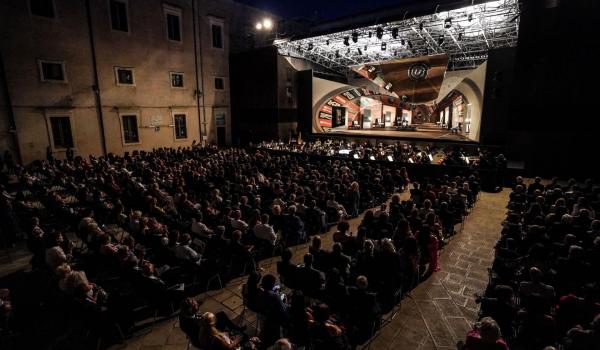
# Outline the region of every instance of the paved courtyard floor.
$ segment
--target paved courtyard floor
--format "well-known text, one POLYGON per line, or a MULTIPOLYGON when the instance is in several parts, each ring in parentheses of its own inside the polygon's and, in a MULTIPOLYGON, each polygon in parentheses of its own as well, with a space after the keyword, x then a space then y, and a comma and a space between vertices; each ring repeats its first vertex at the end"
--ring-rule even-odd
MULTIPOLYGON (((488 277, 487 270, 491 265, 493 257, 493 247, 499 236, 501 222, 504 218, 509 190, 497 194, 482 193, 477 205, 466 219, 462 232, 458 233, 442 251, 440 259, 441 270, 423 282, 402 301, 400 310, 394 318, 382 328, 372 342, 370 349, 380 350, 405 349, 423 350, 438 349, 456 349, 457 341, 462 340, 476 318, 479 306, 475 302, 474 294, 482 292, 487 285, 488 277)), ((182 350, 187 348, 187 339, 180 329, 176 318, 155 325, 150 333, 130 339, 124 344, 113 346, 114 349, 157 350, 182 350)), ((241 287, 247 278, 243 277, 231 281, 222 289, 199 295, 198 299, 203 301, 200 311, 224 311, 233 319, 239 320, 242 309, 241 287)), ((265 270, 263 274, 275 272, 277 258, 261 261, 260 266, 265 270)), ((295 261, 299 263, 308 249, 307 245, 293 247, 295 261)), ((251 312, 246 312, 243 321, 252 330, 256 316, 251 312)), ((331 249, 333 229, 322 237, 324 248, 331 249)), ((361 218, 351 220, 351 228, 355 233, 361 218)), ((404 193, 401 197, 405 198, 409 195, 404 193)))

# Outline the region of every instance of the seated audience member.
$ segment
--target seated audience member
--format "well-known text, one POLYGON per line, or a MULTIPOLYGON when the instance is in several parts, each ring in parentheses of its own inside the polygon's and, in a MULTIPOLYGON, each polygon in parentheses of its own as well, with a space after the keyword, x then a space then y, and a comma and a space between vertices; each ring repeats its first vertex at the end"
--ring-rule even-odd
POLYGON ((327 279, 324 294, 324 298, 327 303, 330 307, 333 312, 340 314, 345 314, 348 310, 348 289, 344 283, 344 280, 341 275, 337 268, 333 268, 327 275, 327 279))
POLYGON ((261 337, 262 345, 266 347, 272 345, 275 341, 281 337, 281 328, 287 320, 286 306, 283 302, 279 294, 279 290, 276 286, 276 279, 272 274, 267 274, 262 279, 261 285, 263 290, 262 294, 259 298, 259 303, 262 316, 263 314, 261 329, 261 337))
POLYGON ((202 255, 194 249, 190 247, 192 240, 190 234, 183 234, 180 238, 180 244, 175 247, 175 256, 179 259, 186 262, 195 263, 199 263, 201 259, 202 255))
POLYGON ((232 335, 226 330, 220 330, 218 327, 218 320, 216 315, 210 312, 206 312, 201 316, 203 323, 200 327, 201 330, 199 344, 204 345, 200 348, 208 350, 234 350, 244 345, 245 341, 256 346, 260 341, 258 337, 252 337, 246 341, 246 337, 242 335, 232 335))
POLYGON ((273 226, 269 225, 269 214, 262 214, 260 218, 260 222, 259 222, 254 226, 253 231, 256 238, 263 241, 267 242, 274 247, 277 241, 277 236, 274 230, 273 226))
POLYGON ((347 350, 351 349, 347 336, 342 327, 338 326, 336 320, 331 318, 329 307, 325 304, 318 304, 312 312, 312 320, 310 328, 310 333, 314 350, 347 350))
POLYGON ((282 339, 278 339, 268 350, 292 350, 292 343, 286 338, 280 338, 282 339))
POLYGON ((321 236, 315 235, 312 239, 309 247, 309 251, 313 256, 314 261, 313 266, 317 269, 324 271, 328 269, 331 264, 330 261, 330 253, 326 251, 321 248, 322 244, 321 236))
POLYGON ((464 349, 467 350, 509 350, 508 346, 502 337, 500 328, 496 322, 496 321, 489 317, 485 317, 480 321, 475 324, 473 329, 467 334, 466 343, 464 349))
POLYGON ((581 325, 576 326, 567 332, 568 342, 569 346, 568 349, 573 350, 593 350, 598 349, 600 342, 600 314, 598 314, 591 323, 589 328, 585 328, 581 325))
POLYGON ((366 276, 358 276, 356 280, 356 285, 349 288, 349 321, 353 326, 353 335, 352 344, 362 344, 372 336, 375 329, 379 328, 379 323, 381 311, 377 299, 376 294, 368 291, 368 282, 366 276))
POLYGON ((304 242, 306 239, 306 234, 304 230, 304 222, 297 216, 296 211, 296 207, 292 205, 288 207, 288 213, 283 216, 283 226, 282 235, 285 239, 288 244, 298 244, 304 242))
POLYGON ((308 253, 304 257, 304 266, 298 269, 298 284, 300 288, 304 294, 310 297, 316 297, 320 296, 324 286, 325 280, 324 273, 312 267, 314 259, 312 254, 308 253))
POLYGON ((277 262, 277 272, 279 275, 282 283, 289 288, 294 289, 299 287, 298 283, 298 279, 299 269, 296 264, 292 263, 291 260, 293 255, 291 250, 287 247, 282 253, 281 257, 281 261, 277 262))
POLYGON ((497 321, 502 333, 506 339, 510 339, 514 337, 516 321, 517 319, 517 306, 514 301, 514 293, 511 287, 506 285, 498 285, 494 287, 494 298, 481 298, 481 307, 480 316, 485 317, 489 317, 497 321))
POLYGON ((540 269, 532 266, 529 270, 530 281, 521 281, 519 288, 519 295, 522 301, 527 299, 530 295, 537 295, 541 297, 547 303, 549 308, 554 302, 556 295, 553 287, 542 282, 543 274, 540 269))
POLYGON ((324 270, 328 271, 332 269, 332 268, 336 268, 343 277, 347 277, 350 272, 350 268, 351 258, 343 253, 342 249, 342 245, 339 243, 334 243, 331 254, 329 259, 330 265, 324 270))

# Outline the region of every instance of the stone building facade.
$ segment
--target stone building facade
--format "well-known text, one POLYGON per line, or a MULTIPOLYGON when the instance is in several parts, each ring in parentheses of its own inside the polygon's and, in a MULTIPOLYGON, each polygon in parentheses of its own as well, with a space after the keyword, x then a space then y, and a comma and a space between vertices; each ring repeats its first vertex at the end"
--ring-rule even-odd
POLYGON ((140 149, 147 150, 158 147, 190 146, 193 141, 225 145, 231 142, 229 54, 247 49, 264 39, 264 35, 253 30, 253 23, 271 15, 263 11, 229 0, 7 0, 0 2, 0 54, 0 151, 9 150, 18 155, 23 163, 45 158, 48 151, 58 158, 63 158, 67 149, 72 148, 76 155, 122 153, 140 149))

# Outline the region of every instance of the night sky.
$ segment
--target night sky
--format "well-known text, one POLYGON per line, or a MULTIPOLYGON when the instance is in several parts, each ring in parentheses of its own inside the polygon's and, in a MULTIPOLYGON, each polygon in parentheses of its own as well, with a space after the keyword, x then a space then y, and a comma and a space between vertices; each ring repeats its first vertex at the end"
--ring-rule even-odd
POLYGON ((285 18, 293 18, 298 17, 313 18, 315 15, 317 20, 329 20, 377 9, 382 7, 406 3, 415 2, 410 0, 235 0, 237 1, 269 11, 285 18))

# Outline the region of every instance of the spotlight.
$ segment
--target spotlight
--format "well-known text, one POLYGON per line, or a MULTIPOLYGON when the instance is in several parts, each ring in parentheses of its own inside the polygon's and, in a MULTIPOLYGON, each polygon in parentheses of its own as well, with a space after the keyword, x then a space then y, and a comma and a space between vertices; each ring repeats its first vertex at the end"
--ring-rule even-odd
POLYGON ((262 23, 264 28, 267 29, 267 30, 272 28, 273 27, 273 23, 271 19, 267 18, 265 18, 262 23))
POLYGON ((444 37, 445 36, 441 35, 440 36, 438 39, 438 45, 441 45, 439 46, 443 45, 444 41, 444 37))
POLYGON ((370 155, 369 158, 372 162, 373 161, 375 160, 375 157, 372 155, 370 155))
POLYGON ((387 46, 387 45, 384 41, 381 45, 381 50, 384 51, 386 50, 387 46))
POLYGON ((398 33, 399 31, 397 27, 396 27, 392 29, 392 36, 395 40, 398 37, 398 33))
POLYGON ((349 42, 349 37, 348 36, 344 37, 344 38, 343 42, 345 46, 349 46, 350 45, 349 42))
POLYGON ((376 35, 378 39, 382 39, 384 30, 383 29, 382 27, 378 27, 376 31, 376 35))
POLYGON ((385 85, 385 89, 389 91, 392 87, 393 86, 392 83, 388 83, 385 85))
POLYGON ((424 24, 425 23, 421 22, 419 24, 419 29, 421 32, 424 28, 424 24))
POLYGON ((353 156, 354 159, 359 159, 359 155, 356 153, 354 153, 353 156))
POLYGON ((258 22, 255 27, 257 30, 262 30, 263 27, 262 23, 258 22))
POLYGON ((388 154, 387 159, 389 162, 393 162, 394 161, 393 156, 389 155, 388 154))
POLYGON ((451 18, 447 18, 444 22, 444 28, 447 29, 451 28, 452 24, 452 22, 451 18))
POLYGON ((357 32, 353 32, 352 35, 352 41, 355 43, 357 43, 358 39, 358 34, 357 32))

